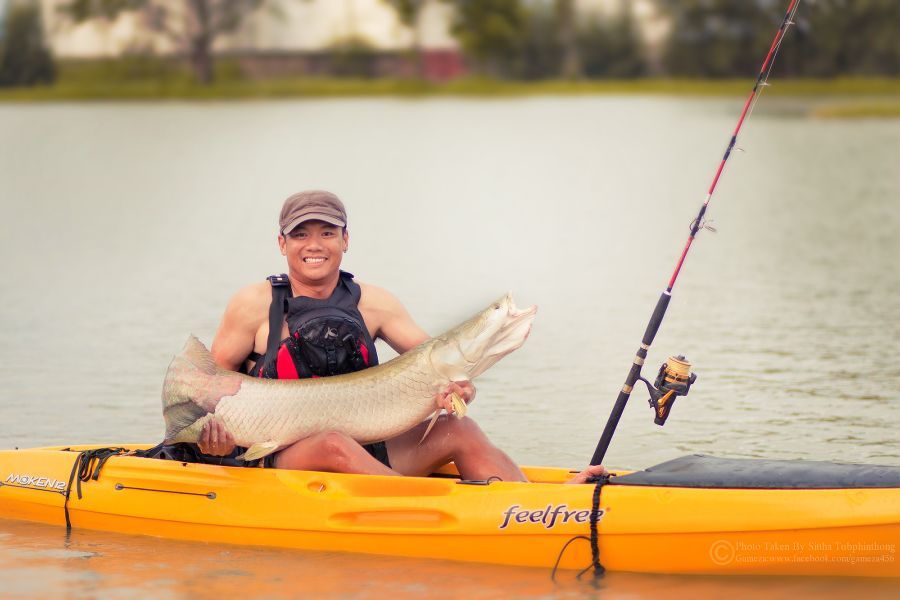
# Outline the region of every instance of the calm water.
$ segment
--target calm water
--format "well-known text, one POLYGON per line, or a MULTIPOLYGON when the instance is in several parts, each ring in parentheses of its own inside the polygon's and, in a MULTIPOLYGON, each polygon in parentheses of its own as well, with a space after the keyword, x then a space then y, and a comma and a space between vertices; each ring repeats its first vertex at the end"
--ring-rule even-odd
MULTIPOLYGON (((240 287, 284 268, 274 240, 282 198, 297 190, 318 186, 338 192, 349 205, 351 241, 344 268, 395 293, 425 329, 437 334, 511 289, 520 303, 541 306, 530 341, 478 380, 479 396, 470 413, 520 463, 577 466, 587 463, 660 290, 664 287, 736 118, 742 99, 601 98, 453 101, 354 100, 264 103, 0 105, 0 382, 0 448, 93 442, 159 441, 162 431, 158 394, 166 364, 191 332, 210 342, 227 299, 240 287)), ((665 428, 655 426, 642 394, 634 395, 607 456, 608 465, 639 468, 695 451, 731 457, 814 458, 900 465, 900 300, 900 174, 900 121, 831 122, 807 120, 765 98, 748 126, 710 210, 719 234, 702 233, 695 244, 648 362, 647 376, 671 353, 685 353, 700 376, 690 396, 678 402, 665 428)), ((125 596, 162 589, 193 596, 198 578, 214 589, 265 580, 265 594, 297 592, 297 580, 283 573, 303 572, 303 585, 324 593, 433 593, 435 579, 451 578, 446 594, 496 595, 523 581, 522 594, 591 594, 590 586, 547 587, 544 572, 196 545, 77 532, 69 541, 56 529, 0 521, 0 579, 7 580, 20 563, 32 574, 21 593, 100 589, 125 596), (160 568, 150 575, 132 563, 149 551, 160 568), (365 590, 352 582, 359 570, 367 574, 365 590)), ((693 596, 708 590, 733 594, 743 584, 712 579, 620 577, 609 585, 628 597, 677 588, 693 596)))

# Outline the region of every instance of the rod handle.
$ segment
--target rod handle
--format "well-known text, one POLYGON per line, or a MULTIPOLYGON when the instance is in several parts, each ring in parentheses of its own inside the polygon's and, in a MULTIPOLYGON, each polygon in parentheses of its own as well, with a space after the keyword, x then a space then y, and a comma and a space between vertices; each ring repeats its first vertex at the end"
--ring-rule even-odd
POLYGON ((649 348, 653 341, 667 310, 672 295, 667 291, 662 292, 643 336, 642 344, 636 354, 625 383, 619 393, 601 437, 596 447, 590 465, 596 465, 601 464, 616 428, 630 396, 631 391, 641 375, 641 370, 649 348))
POLYGON ((662 292, 649 322, 643 336, 642 343, 649 348, 653 341, 658 331, 671 299, 671 294, 667 291, 662 292))

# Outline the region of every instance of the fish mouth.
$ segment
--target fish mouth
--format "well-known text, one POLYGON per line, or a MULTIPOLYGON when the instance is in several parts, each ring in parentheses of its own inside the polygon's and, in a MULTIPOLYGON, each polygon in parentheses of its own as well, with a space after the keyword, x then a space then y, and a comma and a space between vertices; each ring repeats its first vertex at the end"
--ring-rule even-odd
POLYGON ((522 309, 517 308, 510 292, 506 297, 507 307, 507 319, 496 335, 491 354, 503 356, 519 348, 526 340, 530 333, 534 318, 538 308, 536 304, 522 309))
POLYGON ((506 297, 508 304, 508 317, 514 320, 527 317, 533 317, 536 313, 538 308, 537 305, 532 305, 526 308, 520 309, 516 307, 515 302, 510 292, 506 297))
POLYGON ((486 325, 486 329, 479 332, 474 339, 467 341, 456 339, 454 343, 462 358, 470 365, 469 372, 470 377, 475 377, 505 356, 523 345, 530 333, 533 320, 537 311, 536 304, 519 310, 510 293, 496 300, 490 308, 492 314, 486 318, 490 321, 495 321, 493 325, 482 323, 479 327, 486 325))

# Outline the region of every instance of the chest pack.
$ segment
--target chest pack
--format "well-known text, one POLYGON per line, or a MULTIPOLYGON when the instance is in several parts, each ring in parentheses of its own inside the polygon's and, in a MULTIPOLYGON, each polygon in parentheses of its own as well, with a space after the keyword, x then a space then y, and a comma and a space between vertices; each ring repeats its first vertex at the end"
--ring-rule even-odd
POLYGON ((358 308, 361 291, 352 274, 341 271, 338 284, 329 298, 292 297, 291 288, 287 275, 272 275, 268 279, 272 287, 272 301, 269 312, 269 334, 265 356, 251 355, 250 360, 256 359, 256 363, 247 373, 259 377, 277 379, 293 379, 330 376, 354 372, 378 364, 376 349, 358 308), (282 325, 287 320, 289 336, 281 340, 282 325))

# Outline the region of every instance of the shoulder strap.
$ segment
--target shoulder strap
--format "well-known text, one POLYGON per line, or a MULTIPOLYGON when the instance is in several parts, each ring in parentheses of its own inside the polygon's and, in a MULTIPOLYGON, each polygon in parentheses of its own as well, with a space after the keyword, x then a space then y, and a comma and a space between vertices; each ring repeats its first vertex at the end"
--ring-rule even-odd
POLYGON ((285 273, 280 275, 272 275, 267 278, 271 285, 272 289, 272 300, 269 310, 269 330, 266 349, 265 361, 273 360, 277 353, 280 341, 283 321, 286 310, 285 302, 287 298, 292 297, 292 292, 289 279, 285 273))
POLYGON ((345 271, 340 271, 340 282, 348 291, 355 304, 358 304, 361 297, 361 288, 354 280, 354 275, 345 271))

